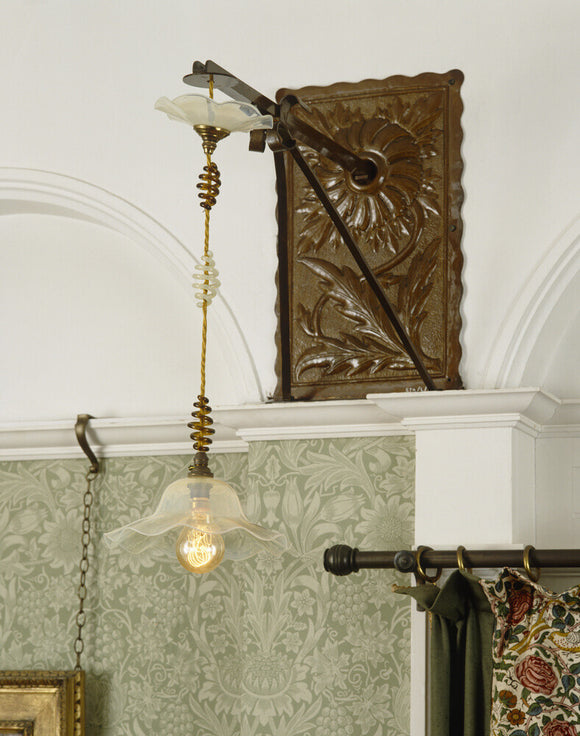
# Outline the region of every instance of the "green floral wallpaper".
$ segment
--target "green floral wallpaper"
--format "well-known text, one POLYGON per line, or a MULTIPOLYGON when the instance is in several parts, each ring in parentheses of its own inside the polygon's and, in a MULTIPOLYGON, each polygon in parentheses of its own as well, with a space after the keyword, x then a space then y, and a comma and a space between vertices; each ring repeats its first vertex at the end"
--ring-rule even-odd
MULTIPOLYGON (((154 510, 160 490, 185 471, 188 457, 117 458, 107 460, 97 484, 83 668, 87 669, 87 736, 186 736, 397 736, 409 733, 409 603, 389 591, 396 574, 371 570, 339 579, 322 571, 322 551, 340 541, 363 548, 402 548, 413 544, 414 439, 402 437, 255 442, 247 454, 214 455, 213 472, 237 487, 250 519, 281 529, 289 539, 289 550, 280 558, 261 557, 241 563, 227 562, 205 577, 190 576, 175 560, 157 553, 141 560, 105 550, 100 533, 154 510)), ((72 669, 81 520, 86 462, 79 460, 5 462, 0 465, 0 669, 72 669)))

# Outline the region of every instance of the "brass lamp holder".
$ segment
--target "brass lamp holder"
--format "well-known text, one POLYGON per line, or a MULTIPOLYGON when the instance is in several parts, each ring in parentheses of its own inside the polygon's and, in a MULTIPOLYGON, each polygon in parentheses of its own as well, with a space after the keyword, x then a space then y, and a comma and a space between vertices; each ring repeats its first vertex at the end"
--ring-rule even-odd
POLYGON ((212 155, 216 147, 218 142, 229 135, 229 131, 225 129, 208 125, 200 124, 194 126, 194 130, 199 134, 202 139, 202 144, 204 152, 208 155, 212 155))

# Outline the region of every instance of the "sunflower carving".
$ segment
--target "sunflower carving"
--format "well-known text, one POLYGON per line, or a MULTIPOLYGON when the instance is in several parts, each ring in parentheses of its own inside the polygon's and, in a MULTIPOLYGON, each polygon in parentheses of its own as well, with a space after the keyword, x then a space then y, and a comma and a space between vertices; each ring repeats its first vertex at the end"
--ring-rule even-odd
MULTIPOLYGON (((397 95, 388 107, 375 111, 376 117, 365 119, 360 109, 354 110, 349 122, 342 129, 332 125, 333 120, 349 120, 342 102, 324 114, 315 115, 314 124, 346 148, 374 162, 377 173, 373 181, 363 186, 356 183, 350 174, 331 161, 305 148, 303 152, 342 217, 349 225, 354 236, 388 259, 383 265, 390 267, 406 257, 416 244, 426 219, 430 216, 442 214, 438 194, 438 185, 441 178, 433 161, 442 132, 436 124, 442 115, 441 96, 430 94, 414 102, 405 102, 397 95)), ((319 203, 314 194, 307 189, 303 200, 298 206, 298 213, 304 217, 303 241, 298 252, 318 250, 326 243, 335 249, 342 247, 342 240, 330 220, 321 221, 319 203)))
MULTIPOLYGON (((459 319, 450 319, 449 308, 459 309, 461 257, 458 246, 451 252, 446 218, 453 191, 461 202, 460 185, 449 176, 450 150, 459 159, 460 128, 449 138, 449 91, 441 85, 441 75, 422 75, 434 78, 435 85, 410 84, 408 89, 379 89, 390 80, 364 82, 359 85, 344 84, 294 91, 310 106, 311 113, 299 113, 314 127, 360 157, 372 160, 376 174, 362 185, 337 164, 305 146, 300 149, 366 257, 432 377, 443 379, 448 387, 461 385, 458 374, 447 380, 450 362, 457 368, 459 357, 459 319), (450 361, 449 348, 456 352, 450 361)), ((287 166, 289 236, 290 366, 288 366, 294 397, 362 396, 380 383, 400 387, 418 384, 414 366, 364 278, 360 275, 332 221, 322 209, 319 200, 295 168, 287 166)), ((453 173, 461 173, 460 164, 453 173)))

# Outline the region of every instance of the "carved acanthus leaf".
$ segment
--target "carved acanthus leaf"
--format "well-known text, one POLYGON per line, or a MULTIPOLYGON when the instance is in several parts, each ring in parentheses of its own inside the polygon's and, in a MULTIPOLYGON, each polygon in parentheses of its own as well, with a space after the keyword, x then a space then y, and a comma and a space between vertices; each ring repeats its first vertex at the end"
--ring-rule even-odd
MULTIPOLYGON (((340 268, 324 260, 302 256, 299 260, 319 277, 322 297, 310 313, 302 304, 299 308, 298 323, 306 334, 315 340, 315 344, 301 355, 297 364, 298 375, 311 368, 324 369, 326 374, 333 375, 343 372, 347 377, 368 371, 371 376, 383 369, 400 369, 409 367, 411 362, 404 350, 393 325, 380 307, 368 283, 347 266, 340 268), (353 325, 352 330, 340 332, 338 337, 327 335, 321 327, 326 310, 334 310, 353 325)), ((422 345, 422 327, 428 315, 427 304, 432 290, 440 238, 434 238, 422 252, 416 254, 411 261, 408 272, 405 276, 383 275, 383 287, 398 287, 398 316, 424 358, 434 361, 432 357, 426 355, 422 345)))
MULTIPOLYGON (((298 260, 320 277, 320 286, 327 300, 331 302, 329 306, 355 325, 355 329, 359 335, 363 335, 381 344, 382 348, 394 353, 400 352, 402 348, 392 325, 378 304, 377 300, 368 283, 347 266, 340 268, 331 263, 320 259, 302 257, 298 260)), ((315 309, 322 309, 324 305, 320 301, 315 309)))

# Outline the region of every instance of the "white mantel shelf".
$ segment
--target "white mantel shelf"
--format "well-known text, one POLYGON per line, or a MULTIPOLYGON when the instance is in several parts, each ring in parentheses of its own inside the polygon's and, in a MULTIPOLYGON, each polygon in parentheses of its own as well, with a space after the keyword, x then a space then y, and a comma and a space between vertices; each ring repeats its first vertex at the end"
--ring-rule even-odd
MULTIPOLYGON (((580 430, 580 400, 561 400, 536 388, 396 393, 368 395, 366 399, 316 402, 269 403, 216 408, 213 412, 216 432, 212 450, 216 452, 246 452, 251 441, 411 434, 423 429, 516 426, 536 436, 563 436, 580 430)), ((88 432, 91 445, 101 457, 190 454, 192 449, 186 417, 153 417, 149 418, 95 418, 90 421, 88 432)), ((82 457, 74 432, 75 419, 43 422, 0 424, 0 461, 35 459, 82 457)))

